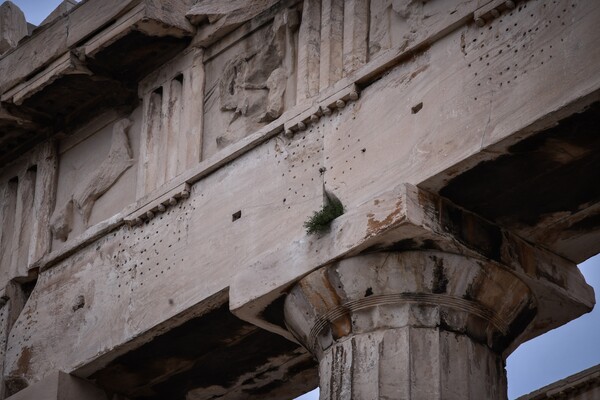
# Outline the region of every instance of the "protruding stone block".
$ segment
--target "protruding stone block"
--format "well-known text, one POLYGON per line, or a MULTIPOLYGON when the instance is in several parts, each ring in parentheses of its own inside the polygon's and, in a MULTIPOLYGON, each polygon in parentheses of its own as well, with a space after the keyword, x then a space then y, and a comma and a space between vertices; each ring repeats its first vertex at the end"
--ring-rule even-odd
POLYGON ((51 374, 41 381, 26 388, 7 398, 7 400, 108 400, 109 398, 104 391, 98 388, 87 381, 70 375, 63 372, 58 371, 51 374))
POLYGON ((24 13, 15 4, 10 1, 5 1, 0 7, 0 54, 4 53, 17 45, 20 40, 28 34, 28 28, 24 13))

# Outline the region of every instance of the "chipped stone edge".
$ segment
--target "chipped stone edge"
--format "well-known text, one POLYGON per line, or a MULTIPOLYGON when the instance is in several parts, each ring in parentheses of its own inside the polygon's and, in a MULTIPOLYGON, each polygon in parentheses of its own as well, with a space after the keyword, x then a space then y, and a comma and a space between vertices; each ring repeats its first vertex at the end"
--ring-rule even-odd
POLYGON ((37 269, 41 272, 51 267, 74 253, 81 248, 86 246, 114 230, 123 224, 123 213, 118 213, 112 217, 101 222, 91 227, 81 234, 57 250, 53 251, 40 259, 29 266, 29 270, 37 269))

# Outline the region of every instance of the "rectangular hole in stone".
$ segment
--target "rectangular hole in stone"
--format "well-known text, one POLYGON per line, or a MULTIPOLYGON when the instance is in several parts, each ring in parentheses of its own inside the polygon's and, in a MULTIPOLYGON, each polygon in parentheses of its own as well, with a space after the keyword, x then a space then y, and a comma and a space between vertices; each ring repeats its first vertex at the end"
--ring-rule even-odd
POLYGON ((37 283, 37 276, 36 276, 32 278, 34 279, 28 280, 30 281, 20 283, 20 288, 22 292, 25 304, 31 295, 37 283))
POLYGON ((240 209, 240 211, 238 211, 233 214, 232 215, 232 222, 234 222, 239 219, 240 219, 242 214, 240 209))
POLYGON ((423 103, 421 102, 411 108, 412 114, 417 114, 423 107, 423 103))
POLYGON ((179 81, 177 82, 183 83, 184 78, 183 74, 179 74, 173 78, 175 79, 173 80, 179 81))

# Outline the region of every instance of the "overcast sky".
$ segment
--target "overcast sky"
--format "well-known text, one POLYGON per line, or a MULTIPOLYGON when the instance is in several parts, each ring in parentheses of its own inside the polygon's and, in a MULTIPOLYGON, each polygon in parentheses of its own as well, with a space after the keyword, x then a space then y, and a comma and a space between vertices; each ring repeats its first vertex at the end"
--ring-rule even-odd
MULTIPOLYGON (((509 399, 512 399, 587 368, 600 363, 600 307, 597 307, 594 311, 564 326, 526 343, 521 346, 509 357, 507 362, 509 399)), ((24 12, 29 23, 37 25, 59 4, 61 0, 13 0, 24 12)), ((596 289, 596 298, 598 302, 600 289, 600 255, 582 264, 580 267, 588 283, 596 289)), ((302 400, 309 400, 318 399, 318 391, 314 391, 301 397, 302 400)))

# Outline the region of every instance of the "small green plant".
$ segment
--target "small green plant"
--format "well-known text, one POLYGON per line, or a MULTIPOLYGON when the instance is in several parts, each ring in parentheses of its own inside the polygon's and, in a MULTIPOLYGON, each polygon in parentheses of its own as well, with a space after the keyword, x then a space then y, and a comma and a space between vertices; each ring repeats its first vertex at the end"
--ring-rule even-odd
POLYGON ((326 193, 325 203, 322 209, 314 212, 314 213, 304 224, 308 234, 322 233, 328 230, 332 221, 344 213, 344 207, 340 200, 333 195, 326 193))

